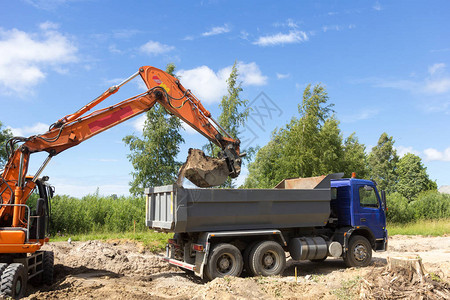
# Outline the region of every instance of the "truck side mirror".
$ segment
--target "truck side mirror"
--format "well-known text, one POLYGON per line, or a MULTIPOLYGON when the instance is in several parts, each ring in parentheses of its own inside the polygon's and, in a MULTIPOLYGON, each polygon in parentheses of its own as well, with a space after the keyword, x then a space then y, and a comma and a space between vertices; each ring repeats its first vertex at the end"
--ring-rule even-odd
POLYGON ((386 212, 387 210, 386 194, 384 190, 383 189, 381 192, 381 197, 383 208, 386 212))

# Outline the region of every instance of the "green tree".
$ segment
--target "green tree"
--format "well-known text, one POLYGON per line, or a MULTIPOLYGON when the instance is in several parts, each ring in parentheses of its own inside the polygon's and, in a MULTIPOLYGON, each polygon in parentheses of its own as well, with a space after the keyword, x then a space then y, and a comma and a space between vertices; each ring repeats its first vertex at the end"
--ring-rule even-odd
MULTIPOLYGON (((145 187, 155 186, 169 184, 173 183, 176 179, 177 173, 181 163, 176 161, 176 157, 179 152, 179 145, 185 141, 180 134, 181 124, 180 119, 167 113, 165 109, 161 105, 157 104, 146 113, 147 117, 143 130, 142 139, 134 135, 127 135, 123 140, 130 149, 131 153, 127 156, 135 169, 132 173, 133 179, 130 183, 130 192, 134 195, 141 195, 145 187)), ((175 65, 171 63, 167 65, 166 72, 174 76, 175 65)))
POLYGON ((416 198, 419 193, 426 190, 432 189, 436 190, 437 186, 435 182, 430 180, 426 170, 422 163, 421 158, 416 155, 408 153, 400 159, 397 165, 398 183, 397 181, 396 189, 399 193, 410 201, 416 198))
POLYGON ((281 132, 273 131, 271 139, 268 144, 256 151, 255 160, 248 165, 249 176, 247 177, 243 186, 245 188, 272 188, 283 179, 282 176, 284 167, 281 163, 283 162, 282 158, 284 154, 281 147, 285 144, 282 142, 283 138, 281 132))
POLYGON ((349 137, 346 138, 343 146, 344 148, 344 161, 342 171, 344 171, 346 177, 350 177, 352 172, 356 172, 357 178, 367 178, 368 174, 367 159, 365 152, 365 146, 362 144, 360 144, 358 139, 353 132, 349 137))
MULTIPOLYGON (((220 105, 221 113, 218 119, 218 121, 222 128, 233 138, 239 138, 240 130, 245 123, 249 114, 249 109, 247 106, 248 100, 241 99, 240 94, 243 91, 242 86, 242 82, 238 81, 239 74, 237 68, 237 62, 235 62, 229 77, 227 80, 227 95, 223 96, 220 105)), ((218 146, 210 144, 205 146, 205 147, 209 155, 215 157, 221 149, 218 146)), ((228 178, 226 182, 221 187, 229 188, 234 187, 232 179, 228 178)), ((252 149, 241 149, 241 152, 247 152, 248 154, 247 160, 251 157, 252 149)))
POLYGON ((318 168, 316 172, 313 172, 317 175, 339 172, 343 170, 344 150, 342 145, 343 141, 342 135, 339 126, 339 122, 334 115, 325 121, 323 125, 320 129, 319 135, 318 156, 319 154, 318 168))
POLYGON ((244 186, 252 188, 271 188, 283 179, 293 177, 309 177, 334 172, 339 172, 342 167, 344 152, 342 145, 342 137, 337 119, 331 114, 333 105, 328 103, 329 97, 324 87, 319 84, 312 87, 308 85, 303 94, 302 103, 298 106, 300 118, 293 118, 287 125, 273 133, 271 141, 257 152, 255 160, 249 166, 249 173, 244 186))
POLYGON ((380 189, 385 190, 389 193, 394 192, 396 188, 397 174, 397 165, 399 158, 394 147, 394 141, 392 136, 390 137, 384 132, 380 137, 376 146, 372 148, 372 150, 368 157, 368 165, 370 169, 370 175, 377 183, 380 189))
POLYGON ((5 145, 5 144, 9 139, 13 137, 13 136, 10 130, 7 128, 2 129, 3 125, 0 121, 0 167, 3 167, 6 163, 8 159, 6 150, 5 145))

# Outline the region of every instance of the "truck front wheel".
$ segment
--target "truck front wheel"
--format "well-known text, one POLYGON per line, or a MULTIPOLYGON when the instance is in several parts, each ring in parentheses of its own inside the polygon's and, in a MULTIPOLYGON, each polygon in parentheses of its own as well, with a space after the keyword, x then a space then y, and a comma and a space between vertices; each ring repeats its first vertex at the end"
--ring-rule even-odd
POLYGON ((250 253, 249 260, 249 268, 252 275, 270 276, 279 275, 284 271, 286 263, 286 258, 285 253, 282 247, 277 242, 273 241, 262 241, 254 246, 250 253))
POLYGON ((355 235, 350 238, 348 250, 344 257, 344 261, 348 267, 363 267, 368 266, 371 261, 372 257, 372 248, 370 242, 364 237, 359 235, 355 235))
POLYGON ((238 276, 241 274, 243 267, 243 259, 241 253, 238 248, 233 245, 225 243, 222 243, 217 245, 211 250, 207 266, 206 264, 205 273, 207 279, 212 280, 218 277, 231 276, 238 276))

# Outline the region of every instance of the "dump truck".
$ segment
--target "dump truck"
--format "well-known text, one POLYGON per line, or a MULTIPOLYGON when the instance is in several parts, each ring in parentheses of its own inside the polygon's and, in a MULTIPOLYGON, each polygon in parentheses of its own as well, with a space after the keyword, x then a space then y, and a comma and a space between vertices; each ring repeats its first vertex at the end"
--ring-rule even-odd
POLYGON ((154 230, 174 233, 173 238, 168 240, 164 259, 170 264, 191 271, 202 278, 212 280, 217 277, 232 276, 240 276, 243 271, 254 276, 268 276, 281 274, 286 266, 286 252, 296 261, 309 260, 315 262, 323 261, 328 257, 341 257, 348 267, 363 267, 370 264, 372 257, 372 251, 383 251, 387 249, 388 237, 385 214, 386 208, 385 192, 379 192, 374 181, 354 178, 343 178, 343 172, 319 177, 287 179, 282 181, 274 189, 201 189, 184 188, 176 184, 156 187, 146 189, 146 225, 154 230))

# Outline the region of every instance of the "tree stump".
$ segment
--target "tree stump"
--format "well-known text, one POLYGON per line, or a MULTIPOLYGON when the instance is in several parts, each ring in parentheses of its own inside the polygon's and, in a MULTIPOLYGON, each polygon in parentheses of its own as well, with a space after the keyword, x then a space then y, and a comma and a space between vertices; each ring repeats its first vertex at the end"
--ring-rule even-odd
POLYGON ((388 271, 394 273, 406 275, 406 276, 410 282, 418 280, 422 283, 425 281, 425 277, 427 274, 424 268, 422 263, 422 259, 418 256, 399 256, 387 257, 388 267, 388 271))

